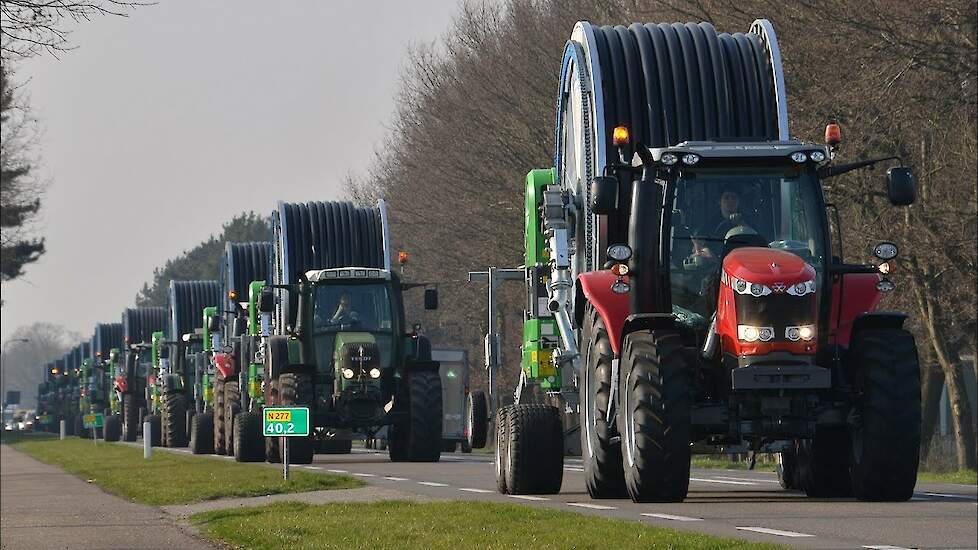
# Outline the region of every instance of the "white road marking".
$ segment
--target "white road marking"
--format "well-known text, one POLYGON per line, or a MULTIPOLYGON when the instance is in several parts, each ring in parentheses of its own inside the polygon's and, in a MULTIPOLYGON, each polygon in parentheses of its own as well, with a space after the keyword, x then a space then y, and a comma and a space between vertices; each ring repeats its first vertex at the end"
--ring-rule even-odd
POLYGON ((969 500, 974 500, 977 498, 969 495, 959 495, 953 494, 937 493, 925 492, 924 495, 935 497, 946 498, 960 499, 969 500))
POLYGON ((328 472, 344 474, 350 473, 346 470, 336 469, 327 469, 328 472))
POLYGON ((385 479, 393 481, 410 481, 410 479, 409 478, 405 478, 392 476, 384 476, 384 480, 385 479))
POLYGON ((711 483, 727 484, 736 485, 755 485, 756 483, 752 482, 736 481, 717 479, 696 478, 690 477, 690 481, 698 482, 711 483))
POLYGON ((767 528, 761 527, 747 527, 737 526, 736 529, 741 530, 786 537, 796 538, 805 537, 814 537, 815 535, 767 528))
POLYGON ((743 478, 738 477, 714 476, 719 480, 743 481, 747 482, 751 482, 772 483, 777 484, 780 482, 776 480, 759 479, 743 478))
POLYGON ((442 454, 439 459, 446 460, 464 460, 462 459, 464 458, 455 456, 442 454))
POLYGON ((569 506, 591 509, 600 510, 614 510, 618 508, 612 506, 603 505, 588 503, 570 502, 565 504, 569 506))
POLYGON ((643 516, 651 517, 669 520, 680 521, 684 522, 695 521, 702 521, 702 518, 697 518, 682 516, 668 514, 658 513, 642 513, 643 516))
POLYGON ((549 498, 529 495, 506 495, 507 497, 524 500, 533 501, 549 501, 549 498))
POLYGON ((449 484, 434 482, 421 481, 417 483, 419 484, 434 487, 447 487, 448 485, 449 484))
POLYGON ((321 470, 322 468, 315 466, 303 466, 304 468, 312 470, 321 470))
POLYGON ((874 550, 910 550, 909 548, 887 545, 863 545, 862 548, 874 550))
POLYGON ((457 490, 461 491, 475 493, 493 493, 494 491, 476 488, 460 488, 457 490))
POLYGON ((352 473, 353 476, 360 477, 376 477, 376 475, 375 474, 365 473, 352 473))
POLYGON ((584 472, 584 469, 582 468, 569 467, 565 466, 564 469, 566 471, 580 472, 584 472))

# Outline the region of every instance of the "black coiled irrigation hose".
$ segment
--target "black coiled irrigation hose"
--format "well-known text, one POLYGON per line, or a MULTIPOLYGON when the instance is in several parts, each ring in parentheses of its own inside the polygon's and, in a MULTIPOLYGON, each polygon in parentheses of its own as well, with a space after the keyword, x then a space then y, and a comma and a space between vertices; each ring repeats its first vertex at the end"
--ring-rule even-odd
POLYGON ((787 139, 787 113, 780 53, 772 26, 765 20, 757 20, 748 33, 718 33, 710 23, 639 24, 599 27, 579 21, 564 50, 558 103, 555 162, 559 183, 579 196, 585 211, 578 215, 577 271, 596 270, 607 237, 620 238, 627 230, 627 216, 609 217, 602 226, 590 212, 589 181, 602 173, 606 165, 618 160, 618 152, 611 141, 613 127, 624 126, 630 130, 631 142, 624 152, 630 160, 636 143, 652 148, 672 146, 685 141, 710 140, 744 140, 759 141, 787 139))
MULTIPOLYGON (((302 274, 310 270, 349 267, 385 268, 383 233, 381 215, 379 209, 358 207, 348 202, 324 202, 290 203, 280 202, 272 215, 272 282, 276 284, 289 284, 297 282, 302 274)), ((280 297, 280 321, 284 321, 285 326, 294 326, 297 297, 288 292, 288 297, 280 297)))
POLYGON ((167 338, 171 340, 179 340, 184 334, 191 333, 196 329, 203 327, 203 308, 223 305, 221 297, 221 284, 215 280, 207 280, 205 281, 170 281, 168 297, 168 325, 166 331, 167 338))
POLYGON ((114 348, 122 349, 122 327, 121 323, 98 323, 95 328, 92 339, 92 352, 93 356, 99 355, 103 358, 108 358, 110 350, 114 348))
POLYGON ((226 243, 221 266, 221 280, 223 287, 223 294, 226 301, 226 311, 237 311, 238 303, 245 302, 249 300, 249 286, 252 281, 263 281, 270 282, 270 272, 272 248, 271 242, 260 242, 232 243, 226 243), (236 295, 233 300, 229 297, 232 292, 236 295))
POLYGON ((167 307, 142 307, 140 308, 128 308, 123 311, 121 322, 123 326, 124 343, 133 344, 151 341, 152 332, 165 330, 167 323, 167 307))

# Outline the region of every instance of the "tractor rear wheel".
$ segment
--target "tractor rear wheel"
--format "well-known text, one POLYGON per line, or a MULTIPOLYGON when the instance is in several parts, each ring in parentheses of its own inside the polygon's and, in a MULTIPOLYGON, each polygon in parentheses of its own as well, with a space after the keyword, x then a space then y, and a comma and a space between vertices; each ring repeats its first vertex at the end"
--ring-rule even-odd
POLYGON ((620 498, 626 495, 621 445, 611 440, 615 433, 613 423, 607 422, 607 415, 611 400, 612 366, 614 354, 608 334, 603 321, 589 303, 585 315, 585 327, 582 335, 581 346, 584 352, 580 398, 581 424, 580 432, 585 483, 590 498, 620 498))
POLYGON ((193 454, 212 454, 214 450, 213 447, 214 440, 213 429, 213 413, 198 413, 193 416, 191 420, 190 438, 189 445, 190 449, 193 454))
POLYGON ((467 413, 468 435, 467 443, 469 448, 485 448, 488 436, 488 401, 485 393, 480 390, 476 390, 469 393, 467 401, 467 413))
POLYGON ((128 442, 135 442, 137 439, 139 418, 138 415, 138 408, 135 402, 135 395, 127 393, 123 395, 123 413, 122 417, 123 425, 123 439, 128 442))
POLYGON ((441 380, 438 371, 420 370, 407 373, 406 382, 407 388, 402 388, 398 395, 405 401, 399 408, 407 413, 406 419, 402 419, 391 426, 390 449, 390 456, 393 461, 405 460, 415 462, 439 462, 442 446, 442 431, 443 425, 441 380))
POLYGON ((800 485, 797 478, 797 455, 793 449, 778 453, 777 458, 777 471, 778 481, 783 490, 800 490, 800 485))
POLYGON ((634 502, 682 502, 688 493, 690 462, 691 423, 690 382, 679 335, 669 330, 641 330, 626 334, 623 343, 619 387, 618 431, 621 435, 621 443, 627 492, 634 502))
POLYGON ((186 394, 181 391, 165 391, 162 400, 161 422, 163 429, 163 439, 165 447, 183 447, 187 446, 186 419, 187 408, 186 401, 186 394))
MULTIPOLYGON (((160 447, 162 443, 162 430, 161 415, 148 415, 143 419, 150 424, 151 434, 150 443, 152 447, 160 447)), ((143 434, 144 438, 147 434, 143 434)))
POLYGON ((229 378, 224 383, 224 420, 225 442, 224 447, 229 455, 234 454, 234 434, 235 436, 234 422, 237 416, 241 411, 240 401, 241 397, 238 380, 234 378, 229 378))
POLYGON ((500 408, 497 412, 495 420, 496 426, 495 449, 495 468, 497 489, 500 494, 508 494, 508 489, 506 481, 508 460, 507 453, 508 448, 507 444, 508 440, 508 415, 511 407, 508 406, 500 408))
POLYGON ((861 399, 856 403, 852 433, 852 474, 853 492, 858 499, 869 501, 906 501, 912 497, 916 481, 921 440, 921 386, 916 344, 913 335, 902 329, 859 330, 854 336, 847 359, 862 389, 861 399))
POLYGON ((84 428, 83 417, 82 413, 76 413, 73 419, 73 432, 75 436, 82 438, 86 438, 86 429, 84 428))
POLYGON ((218 455, 227 455, 229 451, 226 446, 226 442, 225 431, 226 427, 225 418, 225 395, 224 388, 225 380, 219 376, 213 377, 213 397, 214 395, 213 418, 214 427, 213 431, 214 443, 214 453, 218 455))
MULTIPOLYGON (((311 412, 313 408, 314 392, 311 376, 307 374, 293 373, 285 373, 278 376, 280 392, 280 402, 282 407, 309 407, 311 412)), ((289 463, 294 464, 308 464, 313 461, 315 450, 315 441, 311 432, 307 437, 288 437, 289 453, 289 463)), ((280 460, 284 460, 284 441, 280 446, 280 460)))
POLYGON ((508 494, 516 495, 537 494, 558 494, 562 485, 563 469, 563 426, 559 410, 553 406, 538 404, 522 404, 510 407, 506 419, 508 425, 506 431, 506 486, 508 494))
POLYGON ((237 462, 258 462, 264 460, 264 445, 261 428, 261 414, 254 412, 238 413, 234 421, 234 431, 233 444, 234 456, 237 462))
POLYGON ((119 441, 121 434, 121 420, 119 416, 111 414, 104 417, 104 426, 103 430, 104 440, 108 442, 115 442, 119 441))
POLYGON ((796 440, 795 458, 797 488, 806 492, 807 496, 818 498, 846 497, 852 495, 852 488, 850 474, 850 437, 845 427, 817 427, 814 439, 796 440))

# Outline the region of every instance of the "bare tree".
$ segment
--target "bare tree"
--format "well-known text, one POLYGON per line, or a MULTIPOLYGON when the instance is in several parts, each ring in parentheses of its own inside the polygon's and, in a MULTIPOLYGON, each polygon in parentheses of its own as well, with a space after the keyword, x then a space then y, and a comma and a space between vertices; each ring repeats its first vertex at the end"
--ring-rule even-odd
POLYGON ((4 386, 2 392, 5 398, 7 389, 21 390, 23 407, 30 408, 36 403, 36 391, 38 386, 44 379, 46 363, 59 358, 82 339, 80 335, 55 324, 39 322, 31 325, 19 327, 10 335, 10 341, 27 340, 26 342, 17 342, 7 347, 2 354, 2 368, 4 386))
POLYGON ((95 17, 104 15, 127 16, 126 10, 145 3, 114 0, 1 0, 0 7, 0 53, 4 59, 31 57, 45 51, 55 56, 73 48, 68 40, 70 33, 67 29, 67 23, 71 22, 88 21, 95 17))

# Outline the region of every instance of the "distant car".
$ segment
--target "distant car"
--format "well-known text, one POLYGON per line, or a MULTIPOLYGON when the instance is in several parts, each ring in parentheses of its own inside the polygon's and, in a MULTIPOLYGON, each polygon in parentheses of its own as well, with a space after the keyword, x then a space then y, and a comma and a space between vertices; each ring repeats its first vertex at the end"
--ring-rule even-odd
POLYGON ((13 422, 14 421, 9 421, 4 424, 4 430, 7 431, 13 431, 15 430, 15 426, 13 422))

